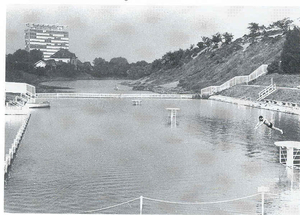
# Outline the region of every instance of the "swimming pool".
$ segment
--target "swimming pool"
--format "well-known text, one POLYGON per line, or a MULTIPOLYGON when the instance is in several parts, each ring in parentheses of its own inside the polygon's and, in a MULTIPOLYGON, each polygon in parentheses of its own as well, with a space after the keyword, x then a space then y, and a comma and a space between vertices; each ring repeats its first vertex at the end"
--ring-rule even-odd
MULTIPOLYGON (((278 163, 278 150, 274 145, 275 140, 300 140, 300 129, 299 116, 257 109, 209 100, 176 100, 144 99, 141 106, 133 106, 131 99, 51 99, 51 109, 33 110, 28 126, 4 187, 4 212, 35 213, 78 213, 110 206, 136 198, 140 196, 178 202, 209 202, 237 198, 257 193, 257 188, 261 186, 269 186, 272 192, 281 194, 290 190, 290 182, 286 175, 285 167, 278 163), (284 135, 261 126, 257 131, 253 130, 259 115, 263 115, 285 131, 284 135), (177 128, 170 128, 167 107, 180 108, 177 118, 177 128)), ((143 213, 203 213, 207 214, 226 213, 260 213, 260 195, 244 200, 225 204, 201 205, 177 205, 148 201, 144 201, 143 213)), ((103 213, 139 213, 139 200, 134 202, 106 210, 103 213)), ((270 203, 266 205, 266 211, 271 214, 278 212, 278 207, 287 203, 279 196, 268 199, 270 203)), ((299 189, 295 183, 294 190, 299 189)))

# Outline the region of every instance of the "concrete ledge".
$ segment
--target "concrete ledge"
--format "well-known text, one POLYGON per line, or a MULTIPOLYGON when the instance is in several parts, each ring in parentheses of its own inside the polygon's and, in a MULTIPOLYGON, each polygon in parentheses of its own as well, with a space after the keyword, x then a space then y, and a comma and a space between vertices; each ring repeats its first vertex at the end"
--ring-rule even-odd
POLYGON ((300 115, 300 111, 299 107, 280 106, 279 105, 261 102, 255 101, 246 100, 230 97, 218 95, 214 95, 209 97, 210 100, 214 100, 219 101, 230 103, 247 106, 251 107, 264 109, 282 112, 292 114, 300 115))

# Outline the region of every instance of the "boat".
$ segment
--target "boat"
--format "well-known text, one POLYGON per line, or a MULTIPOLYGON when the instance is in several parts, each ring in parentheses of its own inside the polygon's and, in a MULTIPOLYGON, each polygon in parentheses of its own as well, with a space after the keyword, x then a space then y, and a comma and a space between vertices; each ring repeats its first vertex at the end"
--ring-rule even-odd
POLYGON ((50 107, 50 102, 48 101, 44 101, 46 102, 34 103, 29 103, 31 102, 27 103, 26 102, 26 106, 30 108, 46 108, 50 107))

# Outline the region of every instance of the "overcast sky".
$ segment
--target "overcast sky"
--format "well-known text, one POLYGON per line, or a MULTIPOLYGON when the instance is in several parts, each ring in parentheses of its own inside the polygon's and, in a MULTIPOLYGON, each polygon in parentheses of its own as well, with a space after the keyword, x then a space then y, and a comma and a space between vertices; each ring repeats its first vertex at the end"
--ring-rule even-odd
POLYGON ((218 32, 223 33, 228 32, 233 34, 235 39, 249 33, 247 27, 250 22, 254 22, 268 26, 271 23, 287 17, 295 19, 300 17, 300 6, 247 6, 243 5, 235 6, 213 6, 195 5, 195 3, 188 5, 189 1, 180 1, 188 3, 185 5, 169 5, 148 4, 136 5, 132 5, 132 1, 119 1, 120 4, 109 5, 103 3, 81 5, 77 4, 55 4, 51 5, 39 4, 12 4, 6 5, 6 54, 13 53, 18 49, 24 49, 25 44, 24 35, 25 23, 59 24, 68 26, 70 42, 70 51, 76 54, 80 61, 92 61, 97 57, 101 57, 108 61, 114 57, 124 57, 131 63, 136 61, 145 60, 150 63, 155 59, 161 58, 166 52, 189 48, 191 44, 196 44, 201 40, 201 36, 210 36, 218 32))

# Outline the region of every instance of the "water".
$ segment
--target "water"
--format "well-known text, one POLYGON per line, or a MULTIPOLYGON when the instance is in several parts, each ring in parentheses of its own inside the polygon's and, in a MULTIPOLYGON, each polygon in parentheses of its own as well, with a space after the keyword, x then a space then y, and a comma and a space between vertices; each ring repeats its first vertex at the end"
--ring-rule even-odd
MULTIPOLYGON (((4 186, 4 212, 37 213, 81 213, 107 207, 134 199, 140 196, 178 202, 207 202, 239 198, 257 193, 257 187, 268 186, 273 194, 278 192, 279 196, 267 196, 265 208, 268 214, 280 214, 286 205, 293 202, 292 193, 299 191, 299 177, 295 177, 292 186, 284 166, 278 164, 278 149, 274 146, 274 141, 289 140, 300 141, 300 121, 299 116, 250 108, 226 103, 204 100, 167 100, 143 99, 142 106, 133 106, 131 99, 51 99, 51 109, 33 109, 28 126, 4 186), (257 131, 253 129, 260 114, 275 122, 276 126, 284 130, 284 135, 261 126, 257 131), (170 128, 167 107, 180 108, 177 119, 178 124, 176 128, 170 128)), ((260 195, 243 200, 227 203, 204 205, 178 205, 155 202, 145 199, 143 206, 143 213, 227 214, 238 213, 260 213, 260 195)), ((139 200, 96 213, 139 213, 139 200)), ((116 82, 99 81, 89 85, 92 92, 99 92, 101 86, 112 91, 116 82)), ((76 92, 88 92, 87 83, 83 81, 83 87, 76 92)), ((60 83, 64 86, 74 86, 72 82, 60 83)), ((294 175, 299 175, 295 170, 294 175)))
POLYGON ((59 89, 55 90, 58 92, 62 91, 66 92, 87 93, 124 93, 128 94, 132 93, 135 94, 142 93, 146 94, 149 93, 153 94, 153 92, 147 91, 133 91, 131 87, 119 84, 123 81, 113 80, 100 81, 98 80, 79 80, 77 81, 58 81, 44 82, 43 85, 48 85, 56 87, 66 87, 70 89, 59 89), (114 90, 117 86, 118 90, 114 90))

